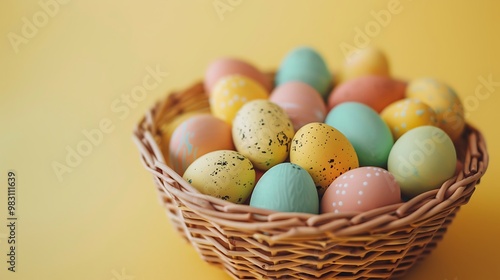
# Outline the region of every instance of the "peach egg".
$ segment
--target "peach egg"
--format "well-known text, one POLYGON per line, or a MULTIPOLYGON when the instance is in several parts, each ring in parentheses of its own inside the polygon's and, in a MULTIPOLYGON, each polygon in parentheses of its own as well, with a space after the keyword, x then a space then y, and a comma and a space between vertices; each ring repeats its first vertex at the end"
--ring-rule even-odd
POLYGON ((169 145, 169 155, 170 163, 174 170, 181 175, 192 162, 203 155, 216 150, 234 150, 234 146, 231 134, 231 126, 225 122, 209 114, 203 114, 194 116, 184 121, 174 130, 169 145))

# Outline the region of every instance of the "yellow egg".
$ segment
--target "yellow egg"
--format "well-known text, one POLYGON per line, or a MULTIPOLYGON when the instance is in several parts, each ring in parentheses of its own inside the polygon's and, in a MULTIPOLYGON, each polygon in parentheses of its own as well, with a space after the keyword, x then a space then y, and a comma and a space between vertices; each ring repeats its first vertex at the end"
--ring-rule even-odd
POLYGON ((186 170, 183 176, 185 180, 202 193, 225 200, 236 203, 244 203, 251 193, 255 184, 255 170, 250 160, 239 153, 235 151, 227 150, 221 150, 208 153, 195 160, 186 170))
POLYGON ((390 129, 395 140, 396 140, 406 132, 418 126, 431 125, 436 126, 437 124, 436 116, 434 110, 428 105, 417 99, 407 98, 393 103, 384 109, 381 113, 382 119, 386 122, 390 129))
POLYGON ((324 193, 326 189, 337 177, 350 170, 359 167, 358 157, 352 145, 344 135, 336 129, 324 123, 311 123, 304 126, 298 130, 292 140, 290 155, 290 162, 294 163, 307 170, 313 179, 320 195, 324 193))
POLYGON ((210 96, 210 108, 214 116, 215 116, 231 124, 237 112, 243 105, 249 101, 259 99, 268 99, 268 93, 262 85, 247 77, 239 75, 230 75, 220 79, 219 80, 214 87, 211 95, 210 96))
POLYGON ((349 55, 346 59, 340 74, 340 83, 362 76, 370 75, 385 76, 390 76, 389 64, 385 55, 380 49, 372 47, 367 47, 358 50, 349 55))
POLYGON ((433 78, 421 78, 411 81, 409 84, 406 91, 406 96, 410 98, 415 98, 420 100, 430 106, 436 112, 437 125, 446 132, 453 141, 459 138, 465 126, 464 109, 458 96, 449 86, 433 78))

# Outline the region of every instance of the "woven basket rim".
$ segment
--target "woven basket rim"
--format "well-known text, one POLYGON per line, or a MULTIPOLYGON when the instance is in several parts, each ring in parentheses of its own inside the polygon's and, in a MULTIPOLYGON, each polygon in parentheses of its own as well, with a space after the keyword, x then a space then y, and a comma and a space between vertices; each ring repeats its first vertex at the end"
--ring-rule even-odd
MULTIPOLYGON (((440 188, 425 192, 405 202, 378 208, 366 212, 309 214, 303 213, 287 213, 257 208, 247 205, 241 205, 219 199, 199 192, 171 168, 167 165, 160 148, 161 135, 160 126, 167 114, 175 116, 183 112, 182 107, 179 113, 172 109, 173 105, 198 97, 200 93, 204 94, 202 82, 198 82, 184 91, 169 93, 166 97, 155 104, 138 124, 134 130, 133 139, 140 152, 142 161, 146 169, 167 184, 161 184, 162 188, 184 207, 188 207, 202 217, 222 227, 234 228, 256 232, 256 237, 273 242, 277 242, 292 238, 302 238, 313 235, 322 236, 334 236, 339 238, 371 236, 393 232, 409 225, 417 226, 444 211, 448 213, 455 208, 467 203, 474 190, 476 185, 487 170, 489 159, 485 140, 481 132, 468 123, 461 138, 465 144, 463 169, 456 175, 444 182, 440 188), (270 235, 260 233, 281 224, 287 231, 270 235)), ((194 110, 207 105, 201 101, 199 105, 192 100, 190 104, 194 110)))

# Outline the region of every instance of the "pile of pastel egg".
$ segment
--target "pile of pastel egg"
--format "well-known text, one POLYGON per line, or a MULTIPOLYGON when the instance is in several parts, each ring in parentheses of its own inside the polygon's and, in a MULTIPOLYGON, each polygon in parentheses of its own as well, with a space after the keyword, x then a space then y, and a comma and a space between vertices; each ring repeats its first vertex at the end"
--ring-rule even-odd
POLYGON ((392 77, 386 56, 380 49, 369 47, 353 53, 334 77, 320 54, 311 47, 299 47, 290 51, 284 58, 273 79, 246 61, 232 58, 217 59, 208 66, 204 79, 204 87, 210 103, 210 112, 185 115, 169 130, 167 148, 169 165, 189 183, 202 193, 235 203, 282 212, 323 213, 343 213, 360 212, 402 202, 430 190, 438 188, 447 180, 455 175, 459 165, 454 144, 460 138, 465 126, 463 107, 459 98, 450 86, 434 78, 418 78, 408 82, 392 77))

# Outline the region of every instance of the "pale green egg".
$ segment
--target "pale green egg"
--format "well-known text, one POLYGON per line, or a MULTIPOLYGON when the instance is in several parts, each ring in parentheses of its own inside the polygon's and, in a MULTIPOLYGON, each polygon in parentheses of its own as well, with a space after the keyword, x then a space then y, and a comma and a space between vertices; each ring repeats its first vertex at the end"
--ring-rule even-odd
POLYGON ((399 138, 394 145, 389 155, 388 164, 388 171, 393 174, 401 189, 403 195, 409 198, 413 197, 430 190, 438 188, 448 179, 454 175, 456 168, 457 157, 455 148, 451 139, 442 129, 432 126, 421 126, 408 131, 399 138))

